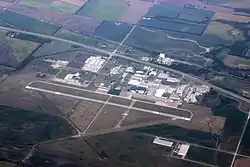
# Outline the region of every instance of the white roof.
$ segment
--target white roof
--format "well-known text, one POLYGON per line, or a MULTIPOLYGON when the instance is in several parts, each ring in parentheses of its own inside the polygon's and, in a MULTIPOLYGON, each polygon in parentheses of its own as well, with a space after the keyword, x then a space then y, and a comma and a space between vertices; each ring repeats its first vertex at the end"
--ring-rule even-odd
POLYGON ((153 142, 155 144, 164 145, 162 146, 172 147, 173 143, 174 142, 171 142, 163 138, 157 137, 156 137, 153 142))
POLYGON ((190 145, 184 144, 182 144, 179 151, 178 150, 178 155, 185 156, 187 153, 189 149, 190 145))
POLYGON ((165 93, 165 89, 157 89, 155 95, 157 97, 163 97, 161 96, 165 93))
POLYGON ((132 79, 127 83, 130 85, 138 86, 140 83, 140 81, 133 79, 132 79))
POLYGON ((170 75, 166 73, 160 73, 158 76, 158 78, 165 79, 170 75))

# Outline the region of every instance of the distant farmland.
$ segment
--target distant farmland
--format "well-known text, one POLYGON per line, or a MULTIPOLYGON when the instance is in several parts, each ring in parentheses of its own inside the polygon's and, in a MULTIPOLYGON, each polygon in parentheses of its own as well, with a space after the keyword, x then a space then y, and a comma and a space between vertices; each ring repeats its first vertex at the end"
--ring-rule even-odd
POLYGON ((50 23, 58 26, 62 26, 70 30, 79 32, 80 33, 93 33, 97 27, 101 24, 101 21, 94 20, 94 19, 81 16, 74 15, 60 12, 52 11, 44 9, 38 9, 30 7, 19 5, 12 5, 9 10, 15 11, 22 14, 39 20, 43 20, 50 23))

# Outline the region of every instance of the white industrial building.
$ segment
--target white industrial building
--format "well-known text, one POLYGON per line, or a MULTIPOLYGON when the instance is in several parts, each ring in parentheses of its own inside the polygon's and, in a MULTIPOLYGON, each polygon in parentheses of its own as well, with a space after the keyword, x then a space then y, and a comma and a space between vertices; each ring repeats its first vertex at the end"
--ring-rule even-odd
POLYGON ((156 144, 168 147, 172 147, 173 146, 173 142, 167 140, 167 139, 159 137, 156 137, 153 142, 155 144, 156 144))
POLYGON ((93 72, 95 72, 95 73, 99 71, 102 67, 103 65, 106 61, 106 59, 100 56, 92 56, 88 58, 85 62, 84 67, 83 65, 82 70, 93 72))
POLYGON ((69 61, 61 60, 46 59, 42 59, 46 62, 51 63, 51 67, 55 68, 56 69, 62 67, 64 67, 68 65, 69 61))
POLYGON ((177 155, 182 156, 184 158, 188 152, 190 145, 188 144, 182 144, 178 145, 177 149, 178 147, 177 155))
POLYGON ((174 61, 174 60, 168 57, 165 57, 167 56, 163 53, 160 53, 157 60, 159 62, 166 65, 171 65, 174 61))
POLYGON ((210 91, 210 87, 206 85, 192 85, 194 86, 190 87, 185 98, 184 99, 185 102, 190 103, 195 103, 199 100, 196 99, 197 96, 200 96, 204 94, 205 93, 210 91))

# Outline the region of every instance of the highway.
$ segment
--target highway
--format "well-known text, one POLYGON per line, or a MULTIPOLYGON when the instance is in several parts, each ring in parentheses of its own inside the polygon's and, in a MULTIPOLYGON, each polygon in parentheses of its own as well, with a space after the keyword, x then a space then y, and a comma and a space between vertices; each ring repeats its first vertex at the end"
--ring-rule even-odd
POLYGON ((53 40, 68 43, 77 46, 83 47, 88 49, 92 50, 106 54, 115 56, 119 58, 125 59, 130 61, 146 65, 147 66, 151 66, 151 67, 167 71, 170 71, 177 74, 182 75, 199 83, 207 85, 216 90, 223 93, 235 98, 239 99, 248 103, 250 103, 250 99, 248 99, 246 98, 231 92, 227 90, 221 88, 215 85, 209 83, 198 78, 199 77, 192 76, 176 70, 160 65, 148 62, 123 55, 107 51, 97 48, 89 46, 86 45, 81 43, 52 36, 42 34, 31 32, 6 27, 0 26, 0 29, 8 31, 12 31, 14 32, 21 33, 29 35, 33 35, 36 36, 53 40))

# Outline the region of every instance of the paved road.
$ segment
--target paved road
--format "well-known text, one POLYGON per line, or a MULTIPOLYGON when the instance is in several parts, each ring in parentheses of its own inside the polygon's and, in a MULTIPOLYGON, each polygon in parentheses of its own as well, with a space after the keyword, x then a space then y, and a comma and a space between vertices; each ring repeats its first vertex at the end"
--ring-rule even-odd
POLYGON ((153 67, 153 68, 162 69, 160 70, 170 71, 177 74, 182 75, 183 75, 188 78, 194 80, 199 83, 205 84, 218 91, 226 94, 232 97, 239 99, 248 103, 250 103, 250 99, 248 99, 246 98, 231 92, 227 90, 221 88, 215 85, 209 83, 198 78, 194 76, 189 75, 179 71, 166 67, 148 62, 123 55, 111 52, 101 49, 89 46, 86 45, 81 43, 52 36, 31 32, 6 27, 0 26, 0 29, 8 31, 11 31, 25 34, 32 35, 40 37, 58 41, 67 43, 78 46, 86 48, 92 50, 110 55, 114 54, 113 56, 132 61, 138 63, 153 67))

